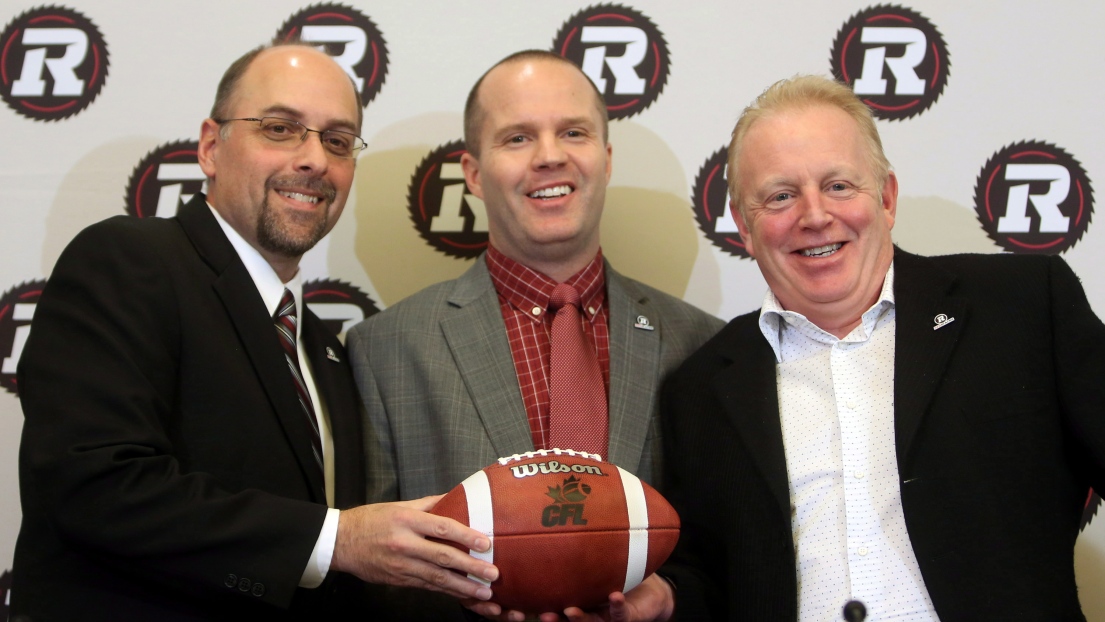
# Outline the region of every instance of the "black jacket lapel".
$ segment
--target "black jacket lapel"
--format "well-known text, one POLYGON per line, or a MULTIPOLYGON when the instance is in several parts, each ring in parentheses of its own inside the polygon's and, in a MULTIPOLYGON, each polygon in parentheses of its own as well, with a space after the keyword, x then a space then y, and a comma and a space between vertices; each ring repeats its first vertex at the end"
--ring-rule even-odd
POLYGON ((325 503, 324 481, 312 454, 310 438, 313 433, 298 400, 269 312, 266 308, 249 273, 208 208, 204 194, 196 194, 192 201, 182 207, 176 217, 199 253, 217 274, 212 287, 221 300, 247 354, 294 451, 305 477, 309 482, 316 501, 325 503))
POLYGON ((949 359, 969 321, 969 308, 964 300, 951 294, 956 279, 925 258, 895 249, 895 288, 896 332, 894 393, 896 449, 900 466, 905 464, 910 448, 934 394, 941 382, 949 359))

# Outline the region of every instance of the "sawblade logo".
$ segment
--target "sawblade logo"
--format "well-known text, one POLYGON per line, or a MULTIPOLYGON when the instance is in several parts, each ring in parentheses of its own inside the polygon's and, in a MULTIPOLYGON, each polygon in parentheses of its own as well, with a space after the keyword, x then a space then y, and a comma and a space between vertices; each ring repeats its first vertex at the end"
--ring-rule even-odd
POLYGON ((367 106, 381 90, 388 70, 388 53, 385 40, 377 25, 363 13, 349 6, 328 3, 309 6, 289 18, 280 28, 275 39, 287 41, 296 39, 308 44, 314 44, 321 50, 332 56, 351 78, 359 91, 363 106, 367 106))
POLYGON ((1086 232, 1093 214, 1093 194, 1089 178, 1080 163, 1064 150, 1054 145, 1039 141, 1025 141, 1004 147, 991 157, 978 176, 975 191, 975 209, 984 230, 1002 248, 1013 253, 1059 254, 1074 246, 1086 232))
POLYGON ((1086 504, 1080 525, 1080 532, 1084 531, 1093 519, 1102 503, 1102 498, 1095 492, 1091 489, 1088 495, 1086 504))
POLYGON ((929 20, 916 11, 896 5, 878 5, 855 14, 839 30, 832 49, 831 64, 834 76, 846 84, 871 108, 875 117, 887 120, 902 120, 918 115, 933 105, 945 89, 949 71, 949 56, 943 36, 929 20))
POLYGON ((710 156, 700 169, 695 181, 692 198, 692 208, 699 228, 714 245, 734 256, 751 259, 739 234, 733 207, 730 201, 726 177, 727 149, 723 147, 710 156))
POLYGON ((72 116, 83 110, 97 97, 105 83, 108 71, 108 54, 106 42, 96 25, 83 15, 69 8, 50 5, 32 9, 16 17, 0 34, 0 92, 7 105, 20 114, 39 121, 55 121, 72 116))
POLYGON ((11 393, 18 395, 16 372, 23 349, 31 331, 31 322, 42 291, 46 284, 46 280, 36 280, 23 283, 5 292, 0 298, 0 354, 3 358, 0 364, 0 384, 11 393))
POLYGON ((379 309, 366 293, 349 283, 331 279, 319 279, 306 282, 303 286, 304 302, 322 321, 330 332, 342 340, 347 331, 355 324, 379 312, 379 309))
POLYGON ((408 209, 418 232, 432 247, 449 256, 465 259, 477 257, 486 249, 488 242, 488 230, 486 209, 483 201, 468 191, 459 159, 466 152, 463 142, 458 140, 439 147, 425 157, 412 176, 408 194, 408 209))
POLYGON ((670 57, 666 41, 657 26, 647 17, 634 9, 614 4, 599 4, 578 12, 565 22, 554 40, 553 51, 580 66, 604 96, 610 119, 617 119, 630 117, 644 110, 656 100, 665 87, 670 67, 670 57))
POLYGON ((143 217, 157 216, 166 218, 175 216, 181 206, 191 200, 194 194, 206 191, 206 178, 198 163, 198 143, 194 141, 176 141, 161 145, 147 154, 135 168, 132 173, 126 189, 126 212, 132 216, 143 217))

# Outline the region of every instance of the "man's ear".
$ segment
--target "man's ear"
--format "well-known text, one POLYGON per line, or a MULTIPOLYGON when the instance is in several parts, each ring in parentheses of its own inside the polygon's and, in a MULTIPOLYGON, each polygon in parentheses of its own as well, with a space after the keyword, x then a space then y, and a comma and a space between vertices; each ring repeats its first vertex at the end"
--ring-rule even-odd
POLYGON ((221 126, 212 119, 209 118, 204 120, 201 126, 198 144, 197 157, 201 169, 209 179, 215 179, 215 169, 216 153, 219 143, 219 134, 221 126))
POLYGON ((482 200, 484 197, 482 190, 482 183, 478 159, 466 151, 462 154, 460 162, 468 190, 474 195, 482 200))
POLYGON ((892 229, 896 218, 896 207, 898 191, 898 184, 895 173, 889 170, 887 179, 882 189, 881 198, 881 206, 888 225, 888 229, 892 229))
POLYGON ((735 203, 730 196, 730 206, 731 213, 737 225, 742 242, 744 243, 745 249, 751 257, 755 258, 755 252, 749 226, 745 218, 743 210, 741 210, 736 202, 735 203))

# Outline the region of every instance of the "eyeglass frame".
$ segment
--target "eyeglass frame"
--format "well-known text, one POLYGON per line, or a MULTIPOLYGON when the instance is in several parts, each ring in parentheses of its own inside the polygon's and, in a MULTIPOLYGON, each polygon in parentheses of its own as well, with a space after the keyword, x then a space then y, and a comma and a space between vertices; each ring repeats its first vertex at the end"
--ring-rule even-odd
MULTIPOLYGON (((355 159, 357 152, 366 148, 367 144, 363 138, 351 132, 336 129, 318 130, 310 128, 297 121, 277 116, 265 116, 259 118, 255 117, 220 119, 211 119, 217 124, 221 126, 232 121, 246 121, 257 122, 259 131, 264 129, 262 125, 265 119, 272 119, 303 128, 303 133, 299 136, 301 143, 305 142, 308 134, 313 132, 319 135, 320 143, 327 152, 337 158, 346 159, 355 159), (349 155, 345 156, 333 153, 326 145, 323 139, 323 135, 332 132, 347 136, 351 136, 354 140, 354 144, 349 155)), ((265 136, 266 140, 273 143, 283 142, 265 136)))

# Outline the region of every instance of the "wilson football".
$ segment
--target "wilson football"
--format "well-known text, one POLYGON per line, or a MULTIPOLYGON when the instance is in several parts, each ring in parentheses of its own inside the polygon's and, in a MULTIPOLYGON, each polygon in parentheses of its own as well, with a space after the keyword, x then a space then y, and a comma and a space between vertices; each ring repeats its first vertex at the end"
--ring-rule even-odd
POLYGON ((552 448, 505 457, 475 473, 443 497, 431 512, 454 519, 486 534, 493 545, 488 553, 470 553, 499 567, 501 577, 491 584, 493 601, 505 608, 531 613, 558 612, 571 605, 589 609, 606 603, 611 592, 630 590, 658 568, 666 560, 678 540, 680 521, 675 511, 659 493, 632 474, 594 454, 552 448))

